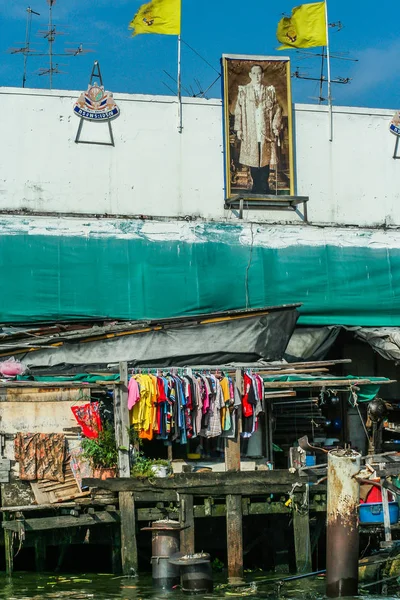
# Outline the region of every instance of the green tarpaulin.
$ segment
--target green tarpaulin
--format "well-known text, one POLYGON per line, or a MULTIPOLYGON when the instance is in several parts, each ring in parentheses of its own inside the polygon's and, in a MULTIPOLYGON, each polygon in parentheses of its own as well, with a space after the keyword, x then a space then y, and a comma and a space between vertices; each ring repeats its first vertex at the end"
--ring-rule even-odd
POLYGON ((35 235, 15 232, 11 235, 0 235, 0 323, 98 318, 125 319, 164 318, 248 307, 252 308, 302 302, 300 324, 321 325, 331 324, 383 326, 400 326, 400 250, 375 247, 371 244, 363 246, 305 245, 296 241, 279 248, 241 244, 241 225, 202 223, 195 241, 167 240, 160 235, 160 241, 141 235, 122 237, 102 236, 35 235))

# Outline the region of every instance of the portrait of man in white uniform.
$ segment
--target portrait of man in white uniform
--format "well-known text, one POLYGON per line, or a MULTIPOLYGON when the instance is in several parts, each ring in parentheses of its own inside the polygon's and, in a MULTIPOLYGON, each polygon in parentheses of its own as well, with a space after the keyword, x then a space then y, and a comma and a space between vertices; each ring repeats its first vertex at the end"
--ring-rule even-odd
POLYGON ((243 165, 249 166, 253 183, 251 191, 256 194, 271 194, 269 179, 271 165, 275 166, 277 161, 277 153, 276 148, 282 128, 282 109, 277 100, 275 86, 263 84, 263 70, 261 65, 256 64, 251 67, 249 74, 250 82, 246 85, 239 86, 235 112, 235 121, 234 128, 241 143, 239 161, 243 165))
POLYGON ((226 169, 227 199, 243 192, 248 196, 291 195, 294 189, 293 166, 290 76, 290 62, 288 58, 223 55, 224 88, 226 169))

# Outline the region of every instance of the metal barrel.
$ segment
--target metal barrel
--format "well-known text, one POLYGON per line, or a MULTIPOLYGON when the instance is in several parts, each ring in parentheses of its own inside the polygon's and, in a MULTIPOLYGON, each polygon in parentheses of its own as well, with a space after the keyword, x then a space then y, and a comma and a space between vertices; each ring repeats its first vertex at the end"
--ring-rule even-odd
POLYGON ((213 584, 212 571, 210 557, 209 553, 202 553, 191 555, 184 555, 180 553, 170 559, 171 564, 179 565, 181 577, 181 588, 183 592, 192 593, 207 593, 213 591, 213 584))
POLYGON ((180 526, 179 522, 170 521, 166 522, 158 521, 160 522, 154 522, 151 528, 152 532, 152 577, 154 587, 165 589, 170 589, 175 585, 179 583, 180 576, 179 567, 170 563, 169 560, 171 556, 179 551, 180 545, 180 526))
POLYGON ((210 562, 194 566, 181 567, 181 584, 183 592, 198 593, 207 593, 213 591, 213 583, 211 566, 210 562))
POLYGON ((356 596, 358 592, 359 529, 358 524, 359 484, 354 476, 360 471, 361 455, 353 450, 336 449, 329 452, 328 457, 327 519, 327 552, 326 575, 326 593, 328 597, 335 598, 345 596, 356 596))

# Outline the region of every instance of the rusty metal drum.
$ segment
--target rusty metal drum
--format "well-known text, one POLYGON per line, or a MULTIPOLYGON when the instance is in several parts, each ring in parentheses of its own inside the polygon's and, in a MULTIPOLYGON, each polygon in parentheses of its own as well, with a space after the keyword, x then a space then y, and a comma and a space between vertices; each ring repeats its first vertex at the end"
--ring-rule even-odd
POLYGON ((180 576, 179 567, 169 562, 170 557, 180 551, 180 533, 181 529, 180 522, 167 520, 153 522, 152 526, 142 530, 152 531, 152 558, 151 556, 153 586, 159 589, 172 589, 175 585, 179 584, 180 576))
POLYGON ((359 548, 358 513, 359 495, 359 483, 355 476, 360 471, 361 458, 360 454, 352 450, 334 449, 328 455, 327 521, 327 538, 326 593, 328 597, 336 598, 344 596, 356 596, 358 592, 358 570, 359 548))

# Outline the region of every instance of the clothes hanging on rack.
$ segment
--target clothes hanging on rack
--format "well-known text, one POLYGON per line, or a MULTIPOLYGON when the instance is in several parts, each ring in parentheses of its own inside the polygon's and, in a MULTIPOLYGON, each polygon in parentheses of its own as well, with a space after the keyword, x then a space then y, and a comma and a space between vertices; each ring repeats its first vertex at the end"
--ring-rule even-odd
MULTIPOLYGON (((240 394, 231 378, 221 373, 200 372, 192 373, 182 372, 178 374, 174 371, 161 374, 141 373, 133 374, 128 385, 128 407, 130 411, 130 422, 141 438, 150 440, 154 438, 185 444, 191 439, 201 437, 206 438, 235 437, 237 429, 237 411, 242 402, 240 394)), ((261 406, 259 386, 262 378, 248 376, 248 393, 245 399, 247 412, 251 404, 251 418, 246 433, 251 435, 255 430, 261 406)))
POLYGON ((132 375, 128 385, 128 407, 130 411, 130 422, 141 438, 150 440, 154 438, 184 444, 189 440, 195 438, 235 438, 237 430, 237 415, 241 405, 243 418, 242 437, 250 437, 258 429, 258 415, 262 412, 263 382, 260 376, 249 371, 244 374, 244 392, 243 397, 231 378, 223 373, 200 372, 190 373, 173 370, 162 374, 140 373, 132 375))
POLYGON ((263 410, 262 400, 263 398, 263 380, 259 375, 251 372, 246 372, 244 375, 244 394, 242 400, 242 438, 249 438, 258 428, 258 416, 263 410))

